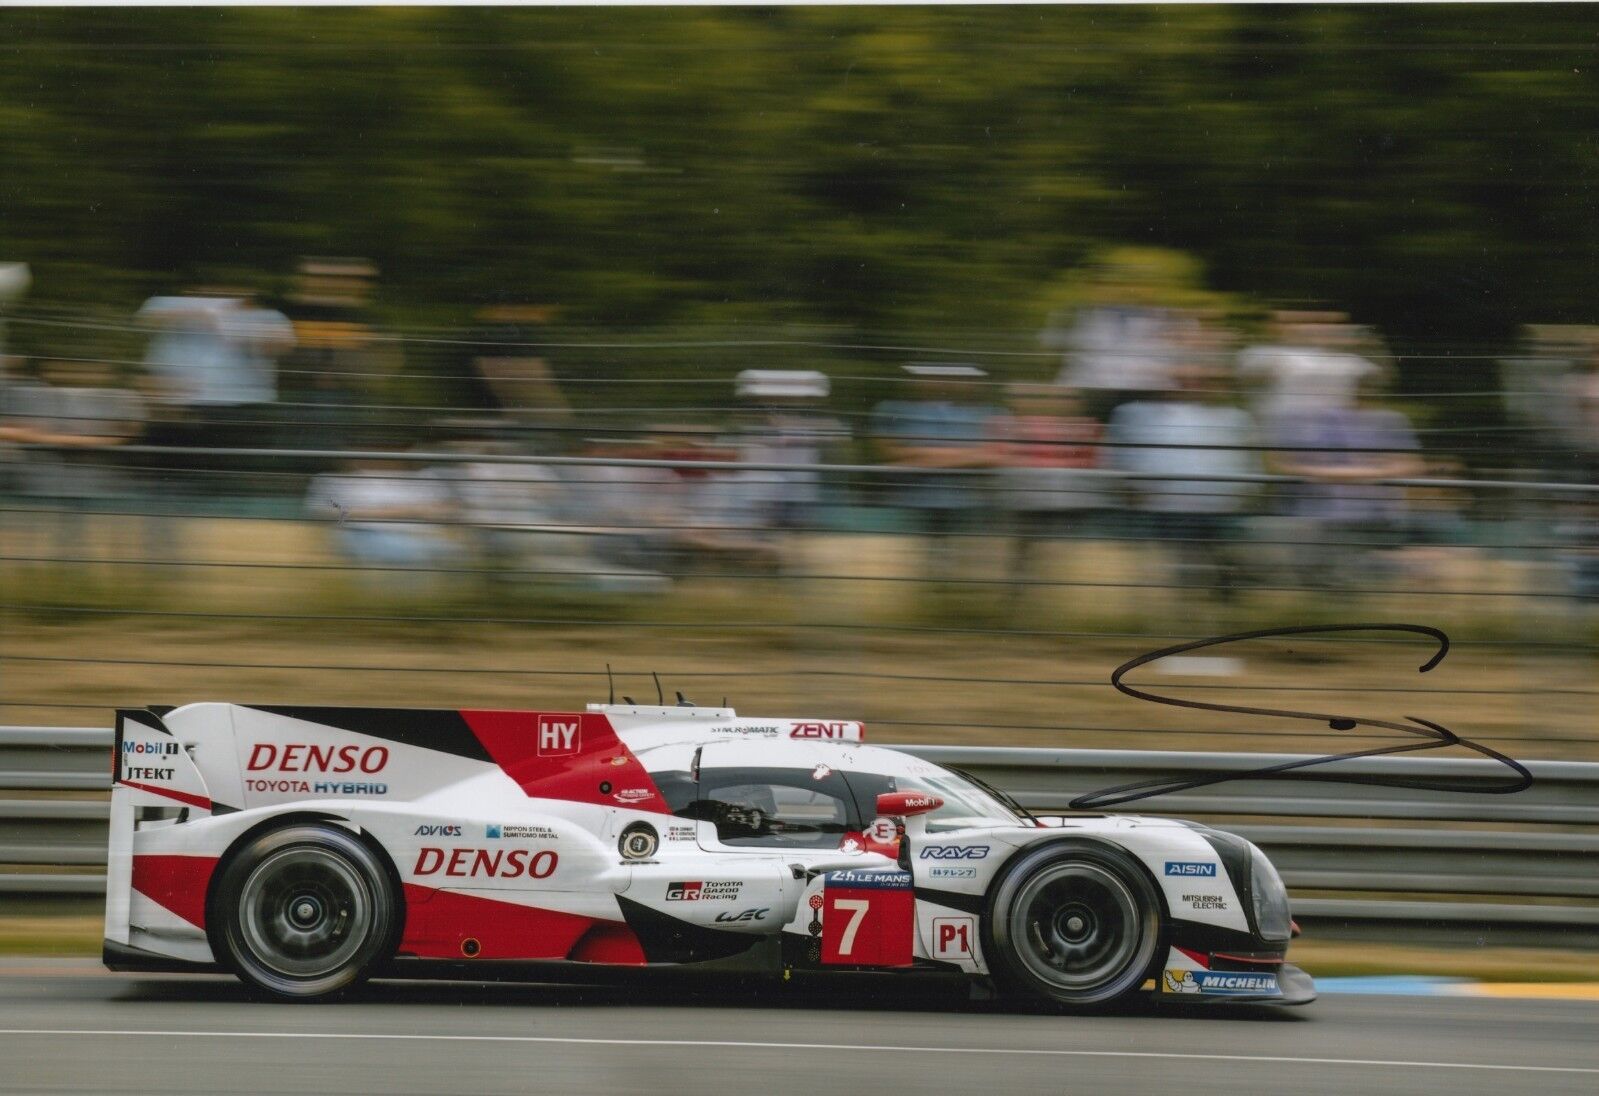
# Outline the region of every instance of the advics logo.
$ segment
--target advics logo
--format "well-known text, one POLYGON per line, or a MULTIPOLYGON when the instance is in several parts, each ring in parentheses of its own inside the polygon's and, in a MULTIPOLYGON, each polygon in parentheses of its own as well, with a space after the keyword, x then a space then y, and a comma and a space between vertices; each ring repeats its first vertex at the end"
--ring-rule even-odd
POLYGON ((444 825, 436 824, 424 824, 417 827, 413 834, 417 836, 444 836, 457 837, 462 836, 463 830, 461 825, 457 824, 444 825))
POLYGON ((578 716, 540 716, 537 727, 537 752, 539 756, 559 756, 577 754, 580 748, 580 722, 578 716))

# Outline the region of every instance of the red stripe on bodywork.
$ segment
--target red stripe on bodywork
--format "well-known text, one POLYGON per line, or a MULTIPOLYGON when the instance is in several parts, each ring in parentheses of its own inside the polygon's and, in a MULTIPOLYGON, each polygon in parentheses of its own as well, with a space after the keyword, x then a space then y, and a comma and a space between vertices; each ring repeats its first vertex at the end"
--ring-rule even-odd
POLYGON ((594 918, 446 890, 437 890, 408 883, 403 887, 407 905, 406 922, 399 953, 424 958, 464 958, 463 943, 469 939, 478 941, 478 951, 471 957, 481 959, 564 959, 595 922, 594 918))
POLYGON ((602 713, 547 713, 512 711, 462 710, 460 714, 495 761, 529 796, 663 813, 671 812, 648 772, 617 735, 602 713), (574 721, 579 728, 568 750, 561 732, 574 721))
POLYGON ((209 798, 179 791, 126 780, 119 782, 128 787, 153 793, 190 805, 203 809, 210 810, 212 806, 212 802, 209 798))
POLYGON ((216 857, 147 854, 133 856, 131 887, 193 925, 204 929, 206 897, 209 881, 218 861, 216 857))
POLYGON ((568 956, 573 961, 625 965, 645 965, 647 960, 640 941, 631 928, 624 924, 612 922, 597 922, 587 932, 568 956))
POLYGON ((1204 969, 1210 969, 1210 958, 1207 954, 1178 946, 1174 945, 1174 948, 1193 961, 1197 963, 1204 969))

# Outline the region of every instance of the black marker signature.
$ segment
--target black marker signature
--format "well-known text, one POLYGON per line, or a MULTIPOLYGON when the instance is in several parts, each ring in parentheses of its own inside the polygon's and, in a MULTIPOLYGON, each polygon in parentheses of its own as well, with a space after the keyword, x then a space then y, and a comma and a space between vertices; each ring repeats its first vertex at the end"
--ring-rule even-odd
POLYGON ((1438 649, 1418 670, 1427 673, 1443 660, 1451 646, 1445 632, 1425 625, 1386 623, 1354 624, 1288 627, 1230 634, 1177 645, 1143 654, 1119 666, 1111 675, 1111 684, 1122 693, 1144 701, 1193 709, 1326 722, 1333 730, 1351 730, 1359 726, 1384 728, 1415 736, 1425 740, 1281 763, 1248 770, 1192 777, 1153 779, 1106 788, 1076 797, 1068 805, 1075 810, 1098 809, 1229 781, 1270 776, 1416 790, 1508 795, 1530 787, 1534 777, 1523 764, 1489 747, 1464 738, 1436 723, 1413 715, 1404 723, 1338 714, 1210 703, 1158 695, 1125 684, 1121 678, 1135 668, 1184 652, 1241 641, 1278 636, 1363 631, 1402 631, 1428 637, 1438 642, 1438 649), (1498 783, 1426 780, 1418 778, 1303 772, 1307 768, 1344 760, 1433 750, 1458 745, 1502 764, 1515 774, 1498 783))

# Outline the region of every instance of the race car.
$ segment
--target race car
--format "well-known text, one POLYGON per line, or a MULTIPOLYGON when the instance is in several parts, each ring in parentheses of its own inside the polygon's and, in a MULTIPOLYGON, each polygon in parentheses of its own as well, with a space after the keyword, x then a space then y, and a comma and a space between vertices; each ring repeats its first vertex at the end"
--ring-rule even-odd
POLYGON ((1051 1007, 1095 1008, 1142 995, 1196 1001, 1303 1003, 1315 997, 1310 978, 1284 960, 1293 929, 1284 884, 1258 847, 1201 824, 1157 818, 1090 814, 1038 817, 976 779, 889 748, 866 746, 860 721, 740 717, 730 708, 594 703, 581 712, 295 707, 203 703, 117 712, 103 961, 115 970, 228 970, 270 996, 297 1001, 329 997, 371 976, 523 974, 531 980, 574 972, 669 966, 768 972, 885 971, 966 976, 976 987, 1051 1007))

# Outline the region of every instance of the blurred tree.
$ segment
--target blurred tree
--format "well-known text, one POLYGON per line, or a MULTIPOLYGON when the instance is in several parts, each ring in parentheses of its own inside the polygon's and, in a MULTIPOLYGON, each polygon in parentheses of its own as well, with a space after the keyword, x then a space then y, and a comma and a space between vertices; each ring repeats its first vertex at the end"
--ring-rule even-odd
POLYGON ((0 23, 0 257, 33 264, 36 301, 130 309, 145 295, 224 272, 279 286, 301 253, 366 255, 380 267, 382 306, 408 329, 466 326, 473 308, 492 301, 559 303, 570 323, 631 327, 814 324, 838 333, 933 335, 991 346, 1029 346, 1055 295, 1090 254, 1127 246, 1191 255, 1218 291, 1263 301, 1332 303, 1381 326, 1403 347, 1495 345, 1525 321, 1589 321, 1596 285, 1594 28, 1582 6, 1376 6, 1314 7, 787 9, 406 9, 4 10, 0 23))

